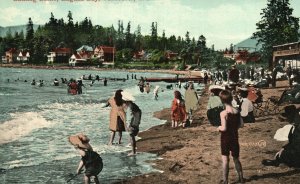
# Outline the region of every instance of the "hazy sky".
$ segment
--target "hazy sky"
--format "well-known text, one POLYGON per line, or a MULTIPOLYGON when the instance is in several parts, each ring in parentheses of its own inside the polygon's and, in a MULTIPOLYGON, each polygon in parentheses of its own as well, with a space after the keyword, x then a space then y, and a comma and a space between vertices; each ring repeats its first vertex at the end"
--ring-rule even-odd
MULTIPOLYGON (((73 14, 74 22, 81 21, 86 17, 91 18, 93 25, 101 25, 105 27, 113 25, 117 29, 118 20, 122 20, 126 29, 128 21, 131 21, 131 32, 135 31, 139 23, 141 26, 143 35, 150 34, 151 22, 158 22, 158 34, 161 35, 164 29, 168 37, 172 35, 183 36, 189 31, 191 38, 195 37, 196 41, 202 33, 207 39, 207 46, 210 47, 213 43, 216 49, 223 49, 232 43, 235 44, 251 36, 256 29, 256 24, 261 18, 261 9, 266 7, 267 0, 47 0, 0 0, 1 11, 0 18, 0 26, 8 26, 26 24, 30 16, 35 24, 44 24, 49 20, 51 11, 57 19, 63 18, 66 22, 69 9, 73 14)), ((290 0, 291 6, 294 10, 293 15, 300 18, 300 3, 295 0, 290 0)))

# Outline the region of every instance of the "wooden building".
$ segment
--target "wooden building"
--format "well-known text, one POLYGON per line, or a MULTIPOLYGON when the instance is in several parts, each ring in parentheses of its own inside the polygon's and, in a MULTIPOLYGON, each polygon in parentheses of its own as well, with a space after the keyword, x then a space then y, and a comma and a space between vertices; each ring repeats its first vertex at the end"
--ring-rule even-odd
POLYGON ((300 69, 300 42, 294 42, 292 43, 285 43, 287 44, 273 46, 273 67, 279 64, 286 68, 287 64, 290 64, 293 69, 300 69))

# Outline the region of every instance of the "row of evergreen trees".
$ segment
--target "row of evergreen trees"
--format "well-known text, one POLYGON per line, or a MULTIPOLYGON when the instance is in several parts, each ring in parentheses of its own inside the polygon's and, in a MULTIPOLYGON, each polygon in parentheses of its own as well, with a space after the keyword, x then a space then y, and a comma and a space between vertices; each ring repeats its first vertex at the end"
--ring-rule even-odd
MULTIPOLYGON (((128 22, 126 28, 124 28, 123 21, 119 20, 117 30, 113 25, 110 27, 105 27, 98 25, 94 25, 90 19, 86 18, 79 22, 74 22, 71 10, 67 15, 66 23, 63 18, 57 20, 52 13, 47 23, 34 31, 33 26, 33 21, 29 17, 26 33, 9 33, 3 38, 0 37, 0 54, 3 55, 8 48, 28 49, 31 54, 33 63, 45 63, 47 53, 54 48, 62 46, 71 48, 74 50, 84 44, 92 46, 102 45, 113 46, 117 47, 117 61, 122 59, 122 62, 130 61, 133 53, 142 49, 156 54, 154 62, 163 62, 168 61, 164 57, 164 51, 169 50, 179 53, 182 59, 184 67, 186 62, 190 64, 205 65, 209 65, 217 67, 228 66, 229 61, 222 57, 223 53, 215 51, 213 44, 209 49, 206 45, 206 38, 201 34, 197 40, 194 38, 190 38, 190 34, 187 30, 185 37, 173 35, 167 38, 164 30, 161 36, 158 35, 157 22, 152 22, 149 35, 142 35, 140 25, 134 31, 131 26, 131 22, 128 22)), ((262 45, 260 53, 262 56, 262 61, 272 66, 272 46, 299 41, 299 18, 292 15, 294 9, 290 7, 289 0, 268 0, 267 7, 262 9, 261 18, 257 24, 257 31, 253 34, 253 38, 257 39, 262 45)), ((228 52, 233 53, 233 45, 231 44, 228 52)))
POLYGON ((200 35, 197 41, 194 37, 190 39, 190 34, 187 30, 185 37, 177 36, 173 35, 167 38, 164 30, 161 36, 158 35, 158 26, 156 22, 152 22, 149 35, 142 35, 140 24, 134 31, 131 26, 131 22, 127 23, 126 28, 121 20, 118 21, 117 29, 115 29, 113 25, 110 27, 105 27, 98 25, 93 25, 92 21, 86 17, 85 19, 79 22, 74 22, 72 12, 69 10, 66 21, 62 18, 57 20, 52 12, 49 21, 44 25, 39 27, 34 32, 33 21, 30 17, 26 27, 26 33, 21 32, 17 32, 12 35, 12 33, 7 33, 6 37, 0 39, 0 51, 2 55, 10 48, 25 49, 29 50, 32 56, 31 61, 33 63, 46 63, 46 56, 48 52, 57 47, 69 47, 74 51, 82 45, 89 45, 94 47, 100 45, 115 46, 118 52, 116 56, 126 55, 125 61, 129 61, 132 57, 132 54, 143 49, 149 52, 159 53, 160 56, 156 59, 158 61, 168 61, 164 56, 164 51, 170 50, 179 54, 184 61, 193 64, 200 64, 201 59, 204 60, 211 60, 211 54, 215 53, 214 48, 207 48, 206 43, 206 38, 202 35, 200 35))

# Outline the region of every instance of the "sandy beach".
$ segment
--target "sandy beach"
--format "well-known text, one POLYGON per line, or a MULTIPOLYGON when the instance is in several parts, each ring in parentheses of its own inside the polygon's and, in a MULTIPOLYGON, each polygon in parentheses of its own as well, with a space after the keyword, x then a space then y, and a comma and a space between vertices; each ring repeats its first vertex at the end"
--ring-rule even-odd
MULTIPOLYGON (((148 152, 156 154, 163 159, 151 162, 155 168, 162 171, 162 173, 157 172, 130 178, 119 183, 181 183, 195 184, 204 183, 219 183, 222 174, 221 167, 220 136, 217 128, 209 125, 206 116, 206 106, 209 94, 205 90, 200 100, 201 105, 199 109, 196 113, 195 119, 191 127, 183 129, 183 128, 170 129, 170 109, 164 109, 154 114, 156 118, 167 120, 165 124, 154 127, 138 135, 143 138, 137 142, 137 147, 139 152, 148 152)), ((274 183, 299 183, 300 175, 300 169, 290 168, 282 164, 278 167, 266 167, 261 164, 262 159, 272 159, 276 152, 287 142, 282 142, 276 141, 273 137, 277 129, 282 127, 288 123, 279 119, 278 113, 258 117, 256 123, 252 124, 245 124, 244 128, 239 130, 239 140, 241 148, 240 158, 243 168, 246 183, 263 183, 267 184, 274 183)), ((278 88, 262 89, 262 93, 265 99, 271 96, 279 96, 287 85, 287 81, 277 81, 278 88)), ((230 164, 229 183, 236 183, 237 179, 232 159, 231 158, 230 164)))
MULTIPOLYGON (((149 162, 155 166, 153 167, 163 172, 157 172, 125 179, 117 183, 135 183, 139 184, 152 183, 186 183, 190 184, 209 183, 219 183, 222 174, 221 167, 220 134, 217 129, 209 124, 206 115, 206 107, 209 95, 206 88, 203 93, 199 101, 200 105, 199 109, 195 113, 195 117, 191 127, 185 129, 181 128, 171 129, 170 124, 170 107, 154 113, 154 116, 160 119, 166 120, 165 124, 153 127, 146 131, 139 133, 140 140, 137 143, 137 152, 148 152, 153 153, 163 159, 149 162)), ((275 154, 286 142, 282 142, 276 141, 273 137, 277 129, 282 127, 288 123, 281 120, 278 113, 276 114, 269 114, 256 118, 256 123, 252 124, 246 124, 243 128, 239 130, 239 140, 241 148, 240 158, 243 168, 246 183, 299 183, 300 175, 300 169, 290 168, 282 164, 278 167, 266 167, 261 164, 262 159, 272 159, 275 154)), ((287 86, 287 81, 277 81, 277 88, 262 89, 264 100, 271 96, 280 96, 287 86)), ((188 75, 191 74, 186 71, 166 70, 125 70, 129 72, 158 72, 188 75)), ((229 178, 230 183, 236 183, 237 178, 231 158, 229 178)), ((71 68, 58 67, 54 68, 45 66, 12 66, 19 67, 41 69, 69 69, 71 68)), ((107 70, 96 68, 73 68, 76 69, 99 70, 107 70)), ((281 109, 285 106, 280 106, 281 109)))

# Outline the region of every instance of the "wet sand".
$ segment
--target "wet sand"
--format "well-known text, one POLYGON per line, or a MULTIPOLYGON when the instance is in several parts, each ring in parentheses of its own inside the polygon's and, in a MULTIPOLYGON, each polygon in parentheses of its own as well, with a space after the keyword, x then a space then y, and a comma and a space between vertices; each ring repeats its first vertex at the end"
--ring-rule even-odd
MULTIPOLYGON (((156 118, 167 120, 165 124, 154 127, 138 135, 143 138, 137 142, 138 152, 148 152, 156 154, 163 159, 161 160, 151 161, 155 168, 164 172, 162 173, 156 172, 123 180, 117 183, 135 183, 139 184, 152 183, 166 183, 170 184, 181 183, 195 184, 204 183, 219 183, 222 174, 221 167, 220 138, 220 134, 215 127, 209 126, 206 116, 206 106, 208 98, 208 94, 206 90, 200 100, 201 105, 199 109, 196 113, 195 119, 191 127, 183 129, 182 127, 174 129, 170 128, 170 109, 164 109, 154 114, 156 118)), ((256 118, 256 123, 252 124, 247 124, 239 130, 240 154, 240 158, 243 168, 246 183, 261 183, 265 184, 284 183, 300 183, 300 169, 290 168, 282 164, 278 167, 266 167, 261 164, 262 159, 272 159, 277 151, 288 142, 282 142, 276 141, 273 137, 277 129, 282 127, 288 123, 280 119, 278 114, 266 113, 266 115, 256 118)), ((262 93, 265 99, 271 96, 280 96, 288 82, 284 81, 278 81, 278 88, 268 89, 263 89, 262 93)), ((230 164, 229 183, 236 183, 237 179, 232 159, 231 158, 230 164)), ((285 106, 280 106, 281 110, 285 106)))

